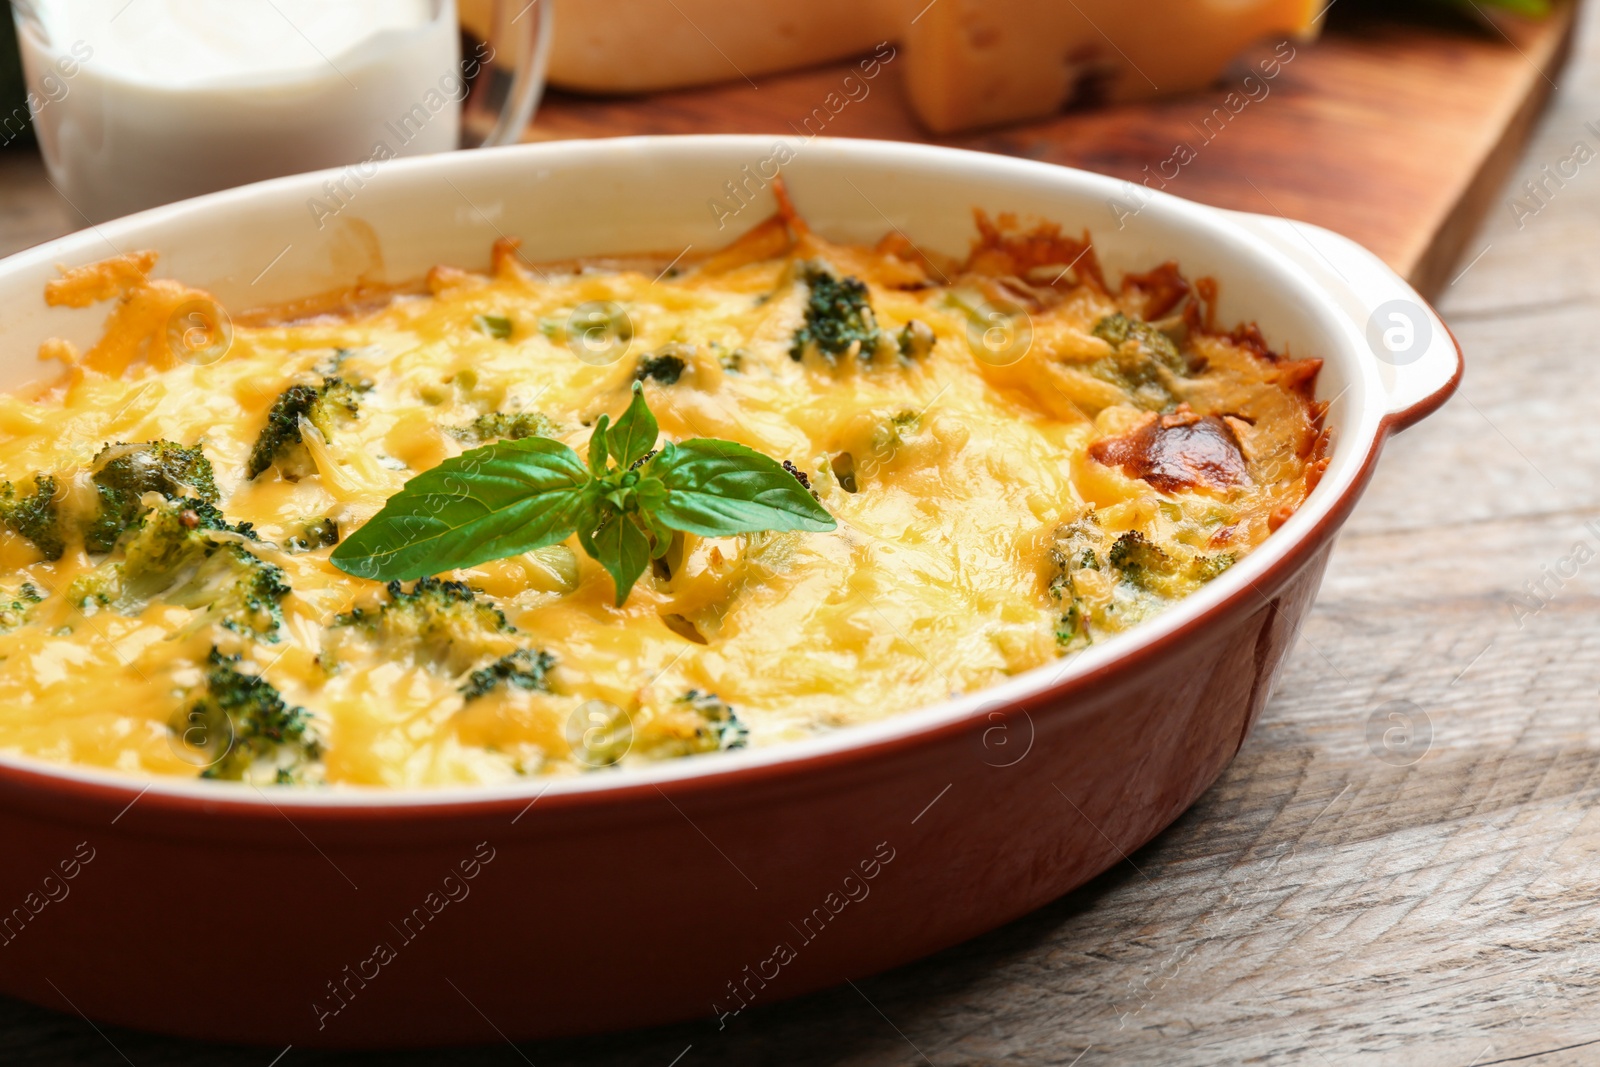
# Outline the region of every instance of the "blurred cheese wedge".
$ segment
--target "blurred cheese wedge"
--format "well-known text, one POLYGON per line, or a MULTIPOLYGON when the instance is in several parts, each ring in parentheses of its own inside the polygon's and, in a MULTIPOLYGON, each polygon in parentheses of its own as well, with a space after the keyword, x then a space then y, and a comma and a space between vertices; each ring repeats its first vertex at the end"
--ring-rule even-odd
MULTIPOLYGON (((555 4, 555 32, 548 78, 560 88, 599 94, 646 92, 745 78, 865 54, 884 41, 902 42, 898 61, 910 103, 924 124, 938 133, 1047 116, 1072 103, 1128 100, 1201 88, 1213 81, 1246 45, 1273 34, 1309 37, 1326 0, 630 0, 628 0, 539 0, 555 4)), ((465 25, 484 38, 492 16, 493 0, 458 0, 465 25)))
POLYGON ((910 102, 923 122, 936 133, 1047 116, 1072 103, 1129 100, 1192 90, 1209 85, 1244 47, 1269 35, 1313 36, 1313 22, 1327 0, 937 0, 906 25, 904 77, 910 102))
MULTIPOLYGON (((898 3, 870 0, 555 0, 555 31, 548 76, 552 86, 584 92, 614 94, 656 91, 763 75, 863 54, 899 35, 898 3)), ((463 23, 479 37, 487 40, 494 0, 457 0, 463 23)))

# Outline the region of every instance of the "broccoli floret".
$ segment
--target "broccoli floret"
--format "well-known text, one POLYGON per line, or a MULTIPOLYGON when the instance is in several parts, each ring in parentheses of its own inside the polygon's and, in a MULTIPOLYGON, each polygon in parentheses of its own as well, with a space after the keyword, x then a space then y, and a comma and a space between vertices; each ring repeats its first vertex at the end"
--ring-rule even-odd
POLYGON ((868 287, 856 277, 839 277, 823 264, 812 261, 801 266, 801 277, 809 289, 804 324, 794 335, 790 350, 791 359, 799 361, 808 349, 814 348, 831 361, 853 351, 861 359, 872 359, 883 339, 868 299, 868 287))
POLYGON ((157 596, 174 605, 213 612, 228 629, 268 642, 277 642, 282 623, 281 600, 291 591, 280 568, 262 559, 236 540, 213 536, 220 531, 254 537, 247 524, 232 528, 218 509, 201 499, 182 498, 152 507, 121 542, 121 558, 108 560, 75 580, 68 590, 69 600, 80 607, 105 606, 132 613, 157 596))
POLYGON ((47 560, 59 560, 65 550, 65 540, 58 506, 56 501, 57 483, 54 477, 47 475, 34 475, 34 491, 30 494, 22 495, 10 481, 0 483, 0 524, 33 543, 47 560))
POLYGON ((1167 334, 1148 323, 1117 313, 1101 319, 1093 329, 1093 335, 1106 341, 1114 348, 1120 348, 1131 339, 1145 353, 1174 372, 1183 373, 1188 370, 1188 365, 1178 348, 1167 334))
POLYGON ((44 600, 43 596, 33 584, 25 581, 21 585, 16 593, 8 597, 0 595, 0 633, 10 632, 27 623, 31 614, 33 607, 44 600))
POLYGON ((1173 569, 1173 561, 1170 555, 1138 531, 1129 531, 1120 535, 1111 547, 1108 561, 1121 572, 1123 579, 1143 588, 1150 589, 1161 577, 1170 575, 1173 569))
POLYGON ((696 751, 732 750, 747 747, 749 734, 748 730, 728 703, 714 694, 691 689, 675 700, 675 704, 686 705, 701 717, 704 724, 696 729, 696 751))
POLYGON ((211 506, 219 497, 212 466, 199 445, 189 449, 164 439, 137 444, 117 443, 106 446, 93 460, 93 477, 100 509, 83 534, 86 549, 94 553, 111 552, 120 536, 137 522, 145 510, 144 495, 152 492, 171 499, 189 496, 211 506))
MULTIPOLYGON (((287 459, 303 440, 300 420, 304 418, 325 436, 330 436, 337 415, 355 417, 359 411, 355 388, 339 377, 326 377, 319 386, 297 384, 284 391, 275 401, 267 416, 267 423, 258 436, 248 461, 247 476, 254 479, 277 462, 287 459)), ((304 464, 295 464, 291 474, 301 469, 304 464)))
POLYGON ((1063 650, 1076 650, 1094 643, 1090 625, 1090 613, 1083 600, 1076 576, 1083 570, 1100 571, 1102 567, 1099 551, 1103 536, 1098 519, 1092 512, 1081 518, 1056 529, 1051 555, 1057 571, 1050 585, 1051 595, 1063 604, 1063 613, 1056 626, 1056 639, 1063 650))
POLYGON ((201 774, 201 778, 238 780, 247 779, 284 784, 303 781, 316 775, 314 765, 322 757, 322 747, 312 730, 314 716, 303 707, 288 705, 276 688, 263 677, 238 671, 239 656, 224 656, 214 647, 210 652, 204 685, 172 728, 209 760, 201 774))
POLYGON ((484 668, 474 670, 460 690, 466 700, 470 701, 486 695, 503 683, 512 688, 544 692, 549 692, 547 674, 557 663, 554 655, 541 650, 517 649, 484 668))
POLYGON ((1109 381, 1132 394, 1141 407, 1152 410, 1170 410, 1177 401, 1172 388, 1175 378, 1189 375, 1195 368, 1168 335, 1148 323, 1118 313, 1100 319, 1092 333, 1112 346, 1112 354, 1095 362, 1088 368, 1096 377, 1109 381))
POLYGON ((730 373, 741 373, 745 359, 751 356, 747 349, 740 347, 729 350, 719 342, 713 341, 709 345, 721 368, 730 373))
POLYGON ((285 547, 291 552, 298 553, 313 551, 322 548, 337 545, 340 540, 340 533, 336 522, 330 517, 325 517, 320 520, 308 523, 304 526, 301 533, 290 537, 285 547))
POLYGON ((165 598, 170 603, 189 608, 203 608, 219 615, 223 626, 233 631, 268 643, 279 641, 283 620, 281 601, 292 591, 281 568, 258 557, 238 543, 223 543, 208 554, 192 577, 181 586, 168 593, 165 598))
POLYGON ((654 380, 664 385, 671 385, 676 383, 687 368, 688 364, 674 345, 668 345, 657 352, 648 354, 641 358, 634 372, 634 379, 639 381, 654 380))
POLYGON ((501 656, 511 652, 513 627, 498 607, 463 583, 426 577, 418 579, 408 591, 397 580, 386 584, 388 600, 376 608, 358 608, 335 617, 334 626, 355 629, 387 645, 406 643, 414 646, 422 656, 457 673, 475 666, 487 655, 501 656))
POLYGON ((1220 553, 1212 556, 1196 556, 1190 563, 1189 572, 1191 576, 1203 582, 1209 581, 1220 575, 1236 562, 1236 556, 1231 553, 1220 553))
POLYGON ((559 425, 539 412, 504 413, 493 412, 480 416, 465 426, 452 428, 447 431, 452 437, 464 442, 480 443, 503 439, 519 440, 531 437, 553 437, 561 431, 559 425))
POLYGON ((928 355, 936 345, 937 337, 929 326, 919 320, 909 320, 897 337, 897 345, 900 355, 907 359, 919 359, 928 355))

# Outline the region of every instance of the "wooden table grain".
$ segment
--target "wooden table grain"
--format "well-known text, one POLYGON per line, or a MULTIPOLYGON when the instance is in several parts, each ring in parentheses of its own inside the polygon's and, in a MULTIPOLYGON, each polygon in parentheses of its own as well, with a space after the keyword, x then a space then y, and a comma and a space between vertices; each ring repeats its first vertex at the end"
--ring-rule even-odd
MULTIPOLYGON (((1444 287, 1440 306, 1468 353, 1462 392, 1441 413, 1395 440, 1336 551, 1325 584, 1271 705, 1225 776, 1169 831, 1095 882, 1002 929, 895 972, 740 1016, 720 1031, 713 1021, 592 1039, 507 1047, 486 1023, 483 1048, 386 1055, 204 1046, 93 1025, 82 1019, 0 999, 0 1063, 18 1065, 297 1067, 320 1065, 737 1065, 1200 1064, 1487 1066, 1512 1062, 1543 1067, 1600 1063, 1600 502, 1600 356, 1600 159, 1517 209, 1518 185, 1573 155, 1575 143, 1599 150, 1600 51, 1595 18, 1585 18, 1577 62, 1560 75, 1554 105, 1444 287), (1410 750, 1373 743, 1409 716, 1410 750)), ((74 228, 32 155, 0 154, 0 252, 74 228)))

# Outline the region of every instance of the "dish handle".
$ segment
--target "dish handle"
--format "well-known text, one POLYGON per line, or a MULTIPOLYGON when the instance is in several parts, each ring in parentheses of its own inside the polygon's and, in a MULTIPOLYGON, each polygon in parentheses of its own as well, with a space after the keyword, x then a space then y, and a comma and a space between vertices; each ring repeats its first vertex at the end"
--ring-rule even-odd
POLYGON ((1246 228, 1263 237, 1308 272, 1330 293, 1362 334, 1376 362, 1388 396, 1385 424, 1392 432, 1405 429, 1438 409, 1456 391, 1464 366, 1460 346, 1446 324, 1423 297, 1376 255, 1348 238, 1321 227, 1280 217, 1230 212, 1246 228))

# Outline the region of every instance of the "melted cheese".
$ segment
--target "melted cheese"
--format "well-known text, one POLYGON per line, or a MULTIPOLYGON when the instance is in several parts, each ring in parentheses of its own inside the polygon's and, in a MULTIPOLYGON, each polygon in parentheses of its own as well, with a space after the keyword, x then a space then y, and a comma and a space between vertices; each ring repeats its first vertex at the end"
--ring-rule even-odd
POLYGON ((171 281, 144 281, 150 259, 125 259, 67 276, 51 293, 58 304, 117 297, 104 340, 82 355, 55 341, 45 351, 72 364, 59 381, 0 399, 0 475, 23 487, 36 472, 55 473, 64 515, 93 510, 87 470, 104 444, 164 439, 205 448, 228 520, 252 522, 263 540, 250 550, 281 567, 290 586, 281 641, 269 644, 222 628, 207 611, 155 600, 131 614, 70 604, 66 587, 97 563, 75 542, 53 563, 15 532, 0 532, 0 588, 11 594, 26 580, 46 594, 24 623, 0 635, 0 751, 145 774, 195 775, 195 760, 178 738, 212 648, 235 654, 311 716, 324 753, 314 778, 330 783, 398 786, 483 782, 703 750, 706 724, 683 694, 714 693, 733 708, 752 745, 768 745, 897 714, 1050 662, 1085 639, 1103 638, 1201 584, 1198 570, 1142 585, 1108 566, 1108 545, 1134 529, 1182 560, 1242 555, 1303 499, 1315 474, 1316 417, 1305 387, 1316 367, 1268 354, 1249 334, 1206 331, 1192 296, 1162 324, 1182 338, 1194 370, 1163 397, 1115 383, 1115 348, 1093 331, 1108 314, 1168 311, 1156 275, 1109 293, 1089 256, 1068 269, 1073 243, 1052 234, 1007 238, 992 227, 967 263, 926 259, 897 239, 875 250, 828 245, 791 217, 766 224, 731 249, 678 273, 590 265, 529 268, 502 244, 488 273, 437 268, 426 290, 396 296, 377 310, 274 323, 272 316, 239 316, 224 356, 185 361, 170 326, 211 298, 171 281), (287 551, 307 526, 329 516, 348 535, 408 480, 465 447, 448 432, 487 412, 539 412, 581 453, 597 416, 622 412, 641 357, 671 344, 687 366, 674 384, 646 381, 646 395, 667 438, 730 438, 797 465, 838 522, 837 531, 686 540, 666 576, 647 573, 620 609, 609 577, 575 543, 450 574, 496 602, 518 631, 438 661, 404 640, 380 641, 331 624, 338 613, 380 604, 382 588, 334 569, 327 550, 287 551), (1241 484, 1165 490, 1088 455, 1091 444, 1131 433, 1183 400, 1198 414, 1228 414, 1249 472, 1241 484), (866 281, 878 324, 891 338, 913 319, 932 329, 933 348, 907 356, 790 358, 808 295, 795 270, 802 260, 866 281), (286 388, 334 373, 361 385, 358 415, 307 435, 309 464, 295 481, 277 466, 250 480, 244 468, 271 405, 286 388), (461 693, 463 674, 513 646, 554 654, 549 693, 505 687, 470 702, 461 693), (612 362, 585 363, 564 340, 575 309, 595 301, 620 305, 631 325, 612 362), (1088 530, 1100 570, 1072 570, 1062 545, 1081 555, 1088 530), (479 316, 508 318, 509 339, 484 331, 479 316), (1025 355, 1002 346, 1020 330, 1032 333, 1025 355), (1062 619, 1077 607, 1088 619, 1074 636, 1062 619), (984 300, 1012 309, 996 319, 984 300))

